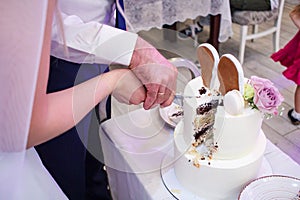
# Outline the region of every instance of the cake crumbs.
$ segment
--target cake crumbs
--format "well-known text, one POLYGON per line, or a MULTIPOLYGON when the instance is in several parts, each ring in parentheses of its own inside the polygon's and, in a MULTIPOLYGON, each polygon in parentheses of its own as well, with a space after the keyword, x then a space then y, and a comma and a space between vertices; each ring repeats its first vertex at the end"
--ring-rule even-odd
POLYGON ((199 159, 194 159, 193 161, 193 165, 198 168, 200 168, 200 164, 198 160, 199 159))
POLYGON ((198 139, 193 142, 191 147, 190 148, 187 153, 193 157, 190 159, 188 159, 188 162, 192 162, 195 167, 200 168, 200 160, 203 161, 207 160, 209 166, 210 164, 211 166, 211 161, 213 160, 213 156, 218 150, 218 144, 213 142, 212 139, 204 139, 207 141, 203 142, 203 140, 198 139), (199 148, 199 145, 204 145, 205 149, 204 147, 205 150, 201 152, 196 148, 199 148))
POLYGON ((181 192, 181 190, 179 189, 171 189, 171 192, 174 193, 180 194, 181 192))

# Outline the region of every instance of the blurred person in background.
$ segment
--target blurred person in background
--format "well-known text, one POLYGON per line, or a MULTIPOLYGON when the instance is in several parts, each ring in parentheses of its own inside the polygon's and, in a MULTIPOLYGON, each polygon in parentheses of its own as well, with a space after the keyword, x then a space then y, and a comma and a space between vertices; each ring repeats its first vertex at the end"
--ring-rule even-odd
POLYGON ((275 62, 279 61, 282 65, 286 67, 287 68, 283 71, 283 75, 288 79, 292 81, 296 84, 296 88, 294 96, 294 108, 288 111, 288 116, 292 124, 296 125, 300 125, 300 4, 299 4, 291 11, 289 15, 291 19, 295 25, 298 29, 298 31, 296 34, 283 48, 271 55, 271 57, 275 62))

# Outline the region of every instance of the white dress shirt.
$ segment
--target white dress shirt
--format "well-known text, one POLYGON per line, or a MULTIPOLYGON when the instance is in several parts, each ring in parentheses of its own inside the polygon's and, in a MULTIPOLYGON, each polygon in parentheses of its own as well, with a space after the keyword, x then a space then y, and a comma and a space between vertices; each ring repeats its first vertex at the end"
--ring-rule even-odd
POLYGON ((66 41, 66 45, 68 48, 68 54, 65 53, 64 48, 64 44, 62 35, 62 31, 59 27, 59 18, 57 14, 53 23, 51 51, 51 55, 66 60, 77 63, 98 63, 105 64, 116 63, 124 65, 129 65, 137 38, 137 34, 121 30, 114 27, 114 10, 115 12, 114 0, 58 0, 58 6, 60 11, 63 24, 63 30, 66 41))

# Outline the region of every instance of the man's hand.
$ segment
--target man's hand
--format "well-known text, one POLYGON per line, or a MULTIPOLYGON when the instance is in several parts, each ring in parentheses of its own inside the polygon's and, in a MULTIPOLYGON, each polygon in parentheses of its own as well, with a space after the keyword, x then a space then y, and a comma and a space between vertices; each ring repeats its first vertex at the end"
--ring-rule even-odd
POLYGON ((133 72, 143 84, 146 89, 146 98, 144 104, 144 109, 149 109, 158 104, 162 106, 167 106, 171 104, 174 98, 174 94, 176 89, 177 72, 177 68, 174 66, 165 58, 151 45, 143 39, 139 37, 134 51, 130 66, 133 72))

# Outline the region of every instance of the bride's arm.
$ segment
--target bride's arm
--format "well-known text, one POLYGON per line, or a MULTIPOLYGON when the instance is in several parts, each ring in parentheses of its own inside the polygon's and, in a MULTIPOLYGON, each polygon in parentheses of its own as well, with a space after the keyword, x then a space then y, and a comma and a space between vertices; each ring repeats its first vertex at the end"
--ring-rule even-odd
POLYGON ((138 92, 134 95, 134 99, 128 102, 137 104, 142 102, 145 97, 143 88, 141 84, 136 77, 128 74, 131 73, 129 69, 122 69, 114 70, 98 76, 71 88, 57 92, 48 94, 46 92, 49 72, 50 46, 50 38, 52 17, 54 5, 54 1, 49 1, 48 13, 45 30, 39 70, 31 120, 30 128, 27 145, 27 148, 40 144, 59 135, 74 126, 78 122, 98 103, 113 91, 116 90, 119 96, 122 96, 122 91, 120 91, 119 81, 123 79, 123 83, 134 83, 134 88, 139 88, 138 92))
POLYGON ((112 92, 117 84, 119 79, 121 79, 128 70, 126 69, 119 69, 98 76, 71 88, 54 93, 46 94, 46 90, 39 87, 37 88, 36 93, 28 141, 28 147, 36 145, 44 142, 57 136, 71 128, 77 124, 93 107, 112 92))

